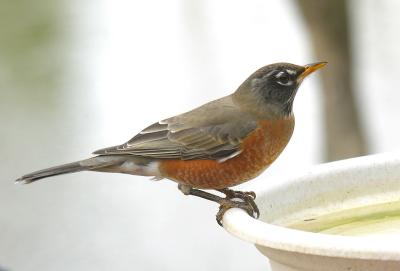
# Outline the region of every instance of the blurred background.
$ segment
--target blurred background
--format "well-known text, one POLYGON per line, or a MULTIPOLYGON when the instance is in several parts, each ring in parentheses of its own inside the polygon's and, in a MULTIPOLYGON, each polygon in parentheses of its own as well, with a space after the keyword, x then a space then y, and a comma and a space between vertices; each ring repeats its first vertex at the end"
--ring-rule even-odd
POLYGON ((39 169, 88 157, 93 150, 125 142, 147 125, 190 109, 213 99, 229 94, 256 69, 267 64, 281 61, 302 64, 319 61, 328 61, 329 65, 306 80, 300 89, 295 102, 296 128, 291 142, 278 160, 257 179, 237 188, 249 191, 270 184, 278 179, 304 171, 314 164, 372 153, 391 151, 400 149, 398 124, 400 89, 400 35, 399 1, 391 0, 314 1, 308 0, 199 1, 173 0, 168 1, 76 0, 2 0, 0 7, 0 270, 268 270, 268 264, 253 246, 232 237, 217 225, 214 218, 218 206, 200 199, 185 197, 176 189, 176 184, 168 181, 153 182, 141 177, 114 174, 84 173, 63 176, 26 186, 16 185, 12 182, 23 174, 39 169))

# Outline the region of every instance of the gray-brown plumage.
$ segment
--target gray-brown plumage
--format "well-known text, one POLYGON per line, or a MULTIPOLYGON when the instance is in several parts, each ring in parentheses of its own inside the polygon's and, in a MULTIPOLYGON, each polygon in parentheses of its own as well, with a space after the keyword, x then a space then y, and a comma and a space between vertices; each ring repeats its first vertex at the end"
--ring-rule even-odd
POLYGON ((237 106, 231 96, 227 96, 218 100, 211 102, 191 111, 156 123, 146 128, 126 143, 122 145, 99 150, 93 153, 97 155, 116 155, 114 154, 134 155, 159 159, 180 159, 184 160, 201 159, 222 159, 239 151, 241 141, 245 136, 256 128, 257 124, 256 120, 250 115, 240 111, 240 107, 237 106))

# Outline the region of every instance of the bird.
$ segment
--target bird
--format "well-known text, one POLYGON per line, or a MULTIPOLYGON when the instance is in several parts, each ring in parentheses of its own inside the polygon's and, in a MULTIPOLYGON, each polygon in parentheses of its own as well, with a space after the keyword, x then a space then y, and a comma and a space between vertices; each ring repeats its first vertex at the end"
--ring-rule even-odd
POLYGON ((37 171, 24 175, 16 180, 17 183, 29 183, 48 177, 82 171, 121 173, 151 177, 155 180, 169 179, 177 183, 180 191, 186 195, 194 195, 220 204, 216 219, 222 227, 222 217, 229 208, 241 208, 254 218, 258 218, 260 213, 255 201, 256 196, 254 192, 235 191, 231 187, 241 184, 258 176, 274 162, 287 145, 293 133, 295 123, 293 104, 298 88, 307 76, 326 65, 327 62, 318 62, 305 65, 297 65, 283 62, 267 65, 257 70, 242 83, 233 94, 212 101, 185 113, 159 121, 144 129, 124 144, 101 149, 93 152, 93 157, 79 161, 37 171), (208 191, 209 189, 225 195, 222 197, 208 191))

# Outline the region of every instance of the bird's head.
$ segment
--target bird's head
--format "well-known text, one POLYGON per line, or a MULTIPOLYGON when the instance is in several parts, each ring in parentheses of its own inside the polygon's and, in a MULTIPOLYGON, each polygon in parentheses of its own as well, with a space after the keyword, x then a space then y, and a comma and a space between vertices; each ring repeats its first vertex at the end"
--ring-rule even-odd
POLYGON ((265 66, 255 72, 239 87, 235 94, 237 100, 245 106, 261 112, 265 111, 265 113, 279 116, 283 115, 286 116, 292 114, 292 108, 294 99, 298 89, 304 78, 321 67, 325 66, 327 62, 318 62, 316 63, 308 64, 303 66, 287 63, 277 63, 265 66))

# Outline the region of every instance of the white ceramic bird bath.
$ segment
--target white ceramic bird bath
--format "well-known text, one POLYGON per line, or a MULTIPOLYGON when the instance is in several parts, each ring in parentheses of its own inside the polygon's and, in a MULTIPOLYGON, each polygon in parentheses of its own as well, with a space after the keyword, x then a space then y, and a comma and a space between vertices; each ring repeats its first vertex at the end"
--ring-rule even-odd
POLYGON ((283 180, 272 186, 267 184, 264 190, 257 192, 257 203, 261 213, 260 220, 253 219, 240 209, 231 209, 225 215, 223 221, 224 228, 234 236, 255 244, 258 250, 268 258, 273 271, 293 271, 297 270, 308 271, 392 271, 400 270, 400 154, 380 154, 323 164, 294 179, 283 180))

